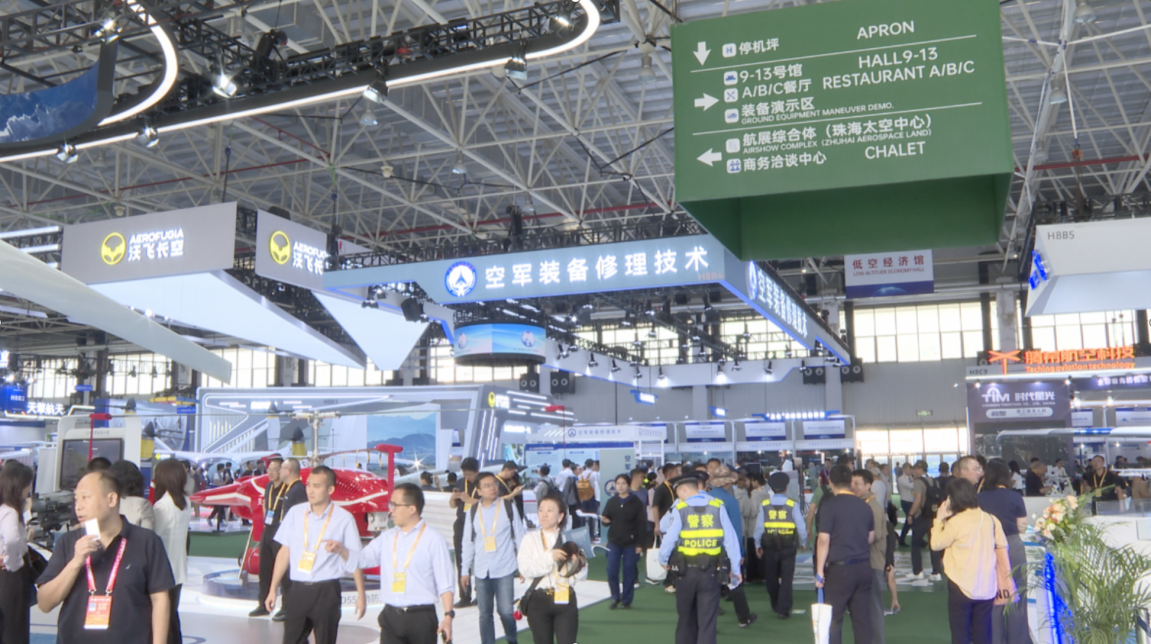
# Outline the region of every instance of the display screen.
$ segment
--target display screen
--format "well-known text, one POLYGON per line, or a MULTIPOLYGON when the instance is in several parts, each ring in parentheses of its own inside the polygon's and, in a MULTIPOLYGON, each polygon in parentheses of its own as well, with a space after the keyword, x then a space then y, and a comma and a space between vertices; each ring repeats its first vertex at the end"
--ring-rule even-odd
MULTIPOLYGON (((86 472, 87 464, 89 460, 89 446, 90 440, 63 440, 59 486, 60 490, 74 490, 79 480, 86 472)), ((92 446, 92 458, 101 456, 113 463, 123 458, 123 439, 98 439, 91 442, 92 446)))

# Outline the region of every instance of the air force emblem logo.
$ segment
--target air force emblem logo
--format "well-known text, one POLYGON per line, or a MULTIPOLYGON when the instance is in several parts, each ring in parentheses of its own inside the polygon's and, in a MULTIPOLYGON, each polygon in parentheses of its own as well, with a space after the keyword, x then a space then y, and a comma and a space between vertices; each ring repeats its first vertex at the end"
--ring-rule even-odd
POLYGON ((451 265, 447 271, 445 278, 445 285, 449 293, 458 298, 463 298, 470 294, 474 289, 477 283, 477 273, 475 268, 469 263, 461 261, 451 265))

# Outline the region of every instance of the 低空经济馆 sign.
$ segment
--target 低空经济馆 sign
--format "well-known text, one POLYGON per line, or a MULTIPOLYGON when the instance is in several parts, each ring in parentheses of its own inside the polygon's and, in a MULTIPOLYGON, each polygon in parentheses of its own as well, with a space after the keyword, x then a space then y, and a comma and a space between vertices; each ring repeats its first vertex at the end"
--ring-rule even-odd
POLYGON ((1013 167, 998 3, 988 0, 843 0, 674 25, 673 30, 676 196, 685 209, 742 259, 766 259, 965 246, 997 241, 1013 167))

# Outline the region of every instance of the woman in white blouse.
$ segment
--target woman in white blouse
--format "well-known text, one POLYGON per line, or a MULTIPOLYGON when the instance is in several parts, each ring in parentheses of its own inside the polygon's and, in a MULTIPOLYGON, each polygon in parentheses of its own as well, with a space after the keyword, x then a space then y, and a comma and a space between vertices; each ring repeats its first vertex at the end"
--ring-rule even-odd
POLYGON ((576 644, 578 626, 578 607, 574 586, 576 582, 587 578, 586 560, 582 551, 572 554, 565 550, 560 527, 566 516, 561 497, 550 495, 537 502, 537 511, 540 528, 527 533, 519 547, 518 564, 520 574, 536 585, 531 597, 526 615, 535 644, 576 644))
POLYGON ((8 461, 0 471, 0 557, 3 565, 0 569, 0 640, 5 644, 28 644, 30 637, 30 597, 32 581, 29 577, 30 571, 23 570, 24 556, 27 551, 27 530, 24 525, 23 514, 32 490, 33 470, 17 461, 8 461))
POLYGON ((175 459, 165 459, 156 464, 153 473, 156 501, 154 507, 155 525, 154 530, 161 538, 167 553, 176 585, 169 592, 170 600, 168 644, 180 644, 182 637, 178 611, 181 590, 187 576, 187 540, 192 510, 188 498, 183 494, 187 476, 183 465, 175 459))

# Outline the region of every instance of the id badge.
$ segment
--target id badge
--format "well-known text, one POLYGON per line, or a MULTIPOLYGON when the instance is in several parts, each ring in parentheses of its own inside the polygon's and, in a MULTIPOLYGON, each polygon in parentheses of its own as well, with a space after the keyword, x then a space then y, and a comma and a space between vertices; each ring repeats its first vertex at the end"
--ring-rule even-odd
POLYGON ((298 566, 298 571, 310 573, 313 569, 316 559, 316 553, 314 552, 305 551, 301 557, 298 566))
POLYGON ((266 513, 264 523, 266 525, 272 525, 274 517, 274 511, 268 510, 266 513))
POLYGON ((554 590, 554 603, 557 605, 567 605, 570 601, 570 586, 567 584, 557 584, 554 590))
POLYGON ((484 540, 484 547, 486 552, 495 552, 497 549, 497 544, 495 536, 487 536, 484 540))
POLYGON ((105 596, 89 595, 84 625, 85 630, 106 630, 109 628, 112 599, 111 596, 105 596))
POLYGON ((406 572, 394 572, 391 589, 393 594, 404 594, 406 590, 406 572))
POLYGON ((465 513, 470 511, 472 506, 472 504, 465 503, 463 507, 465 513))

